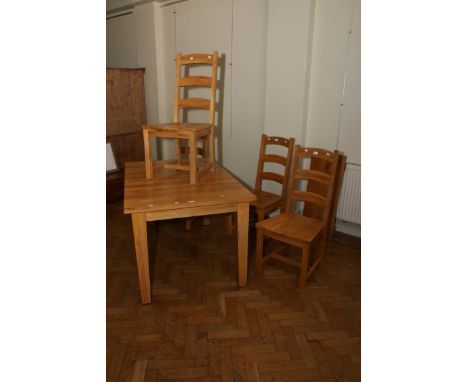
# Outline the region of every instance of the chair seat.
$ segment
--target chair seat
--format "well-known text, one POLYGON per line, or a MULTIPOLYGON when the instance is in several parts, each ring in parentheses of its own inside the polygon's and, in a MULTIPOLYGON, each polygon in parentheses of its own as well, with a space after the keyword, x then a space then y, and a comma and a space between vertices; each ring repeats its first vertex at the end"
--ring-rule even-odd
POLYGON ((213 125, 205 123, 194 123, 175 122, 171 123, 167 123, 147 125, 142 125, 145 148, 145 171, 147 179, 153 179, 153 163, 149 141, 149 137, 153 136, 161 138, 185 139, 189 141, 188 150, 189 148, 189 158, 185 164, 181 157, 181 153, 188 151, 182 149, 180 143, 177 141, 178 159, 173 163, 167 163, 162 167, 178 170, 190 172, 190 184, 194 185, 198 183, 198 178, 214 168, 214 148, 213 125), (206 165, 200 166, 196 155, 201 152, 197 146, 197 139, 207 137, 210 141, 209 145, 210 149, 208 161, 206 165))
POLYGON ((321 221, 317 219, 306 217, 302 215, 297 215, 290 212, 286 212, 262 221, 256 224, 257 228, 262 230, 264 234, 268 235, 269 232, 274 234, 273 237, 277 236, 288 239, 291 239, 300 243, 309 243, 318 237, 320 233, 326 225, 321 221))
POLYGON ((254 192, 258 199, 250 204, 258 209, 261 210, 269 210, 275 207, 279 207, 281 203, 282 200, 280 195, 278 195, 268 192, 260 190, 254 192))
POLYGON ((190 133, 195 132, 200 132, 206 130, 208 134, 212 125, 205 123, 185 123, 182 122, 178 123, 165 123, 149 125, 143 126, 152 132, 160 133, 161 131, 162 133, 166 131, 171 133, 178 132, 190 133))

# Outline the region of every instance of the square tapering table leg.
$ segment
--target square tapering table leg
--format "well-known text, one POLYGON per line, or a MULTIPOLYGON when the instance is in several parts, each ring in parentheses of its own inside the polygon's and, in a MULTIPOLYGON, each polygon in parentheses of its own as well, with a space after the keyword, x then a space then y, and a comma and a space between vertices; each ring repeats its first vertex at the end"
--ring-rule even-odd
POLYGON ((243 287, 247 285, 247 277, 248 255, 248 234, 249 212, 249 203, 238 203, 237 220, 238 250, 238 274, 239 286, 243 287))
POLYGON ((145 213, 132 213, 132 219, 134 238, 136 257, 142 303, 144 304, 151 303, 151 292, 149 272, 148 246, 147 241, 147 230, 145 213))

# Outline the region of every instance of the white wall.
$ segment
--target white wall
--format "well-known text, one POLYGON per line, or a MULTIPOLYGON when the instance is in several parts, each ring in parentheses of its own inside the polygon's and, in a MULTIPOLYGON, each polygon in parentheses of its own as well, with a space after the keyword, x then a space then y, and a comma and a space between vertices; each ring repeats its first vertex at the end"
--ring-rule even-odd
POLYGON ((338 148, 342 151, 347 154, 347 161, 351 163, 361 164, 361 86, 361 64, 360 59, 361 51, 360 40, 361 42, 360 19, 361 5, 359 0, 355 2, 349 45, 349 50, 345 80, 342 112, 338 137, 338 148))
MULTIPOLYGON (((223 95, 224 99, 221 129, 222 164, 248 184, 253 186, 254 182, 261 133, 295 138, 298 144, 343 150, 351 162, 360 163, 360 0, 255 0, 189 0, 164 6, 154 3, 139 6, 134 9, 137 16, 138 59, 149 65, 156 78, 151 85, 156 93, 147 105, 148 115, 153 115, 156 122, 172 120, 172 101, 174 82, 174 61, 176 52, 218 51, 225 56, 223 95), (153 7, 153 12, 146 11, 144 7, 153 7)), ((164 148, 167 157, 173 156, 169 142, 164 148)))
MULTIPOLYGON (((145 81, 145 97, 147 120, 148 123, 159 123, 158 80, 156 54, 155 3, 149 2, 126 12, 124 14, 108 17, 106 21, 106 37, 107 41, 106 52, 107 61, 105 66, 119 68, 145 68, 144 83, 145 81)), ((155 142, 152 142, 154 156, 156 159, 157 153, 155 142)))
MULTIPOLYGON (((173 98, 175 82, 175 59, 176 55, 175 36, 175 5, 171 5, 163 7, 155 7, 156 55, 155 61, 157 68, 157 75, 158 97, 157 103, 159 111, 159 122, 172 121, 173 102, 173 98)), ((172 140, 163 139, 160 146, 161 148, 160 159, 175 158, 175 145, 172 140)))
POLYGON ((136 42, 135 25, 133 13, 106 19, 106 66, 114 68, 136 68, 138 65, 137 61, 136 42))
POLYGON ((170 1, 175 1, 173 0, 106 0, 106 10, 108 14, 114 12, 121 10, 130 9, 134 8, 137 4, 141 5, 143 4, 150 3, 154 1, 158 3, 162 3, 170 1))
MULTIPOLYGON (((246 183, 253 185, 255 181, 257 159, 264 118, 267 12, 268 0, 252 2, 248 0, 199 0, 179 3, 158 8, 157 13, 157 51, 164 53, 157 55, 158 67, 158 82, 160 97, 161 120, 172 120, 172 102, 174 82, 174 59, 176 52, 210 52, 216 49, 223 58, 223 69, 222 91, 218 91, 218 104, 222 93, 222 113, 220 121, 218 111, 216 115, 217 125, 218 158, 224 166, 246 183)), ((174 157, 172 142, 168 141, 163 146, 164 158, 174 157)), ((199 114, 191 112, 190 121, 206 121, 206 116, 202 110, 199 114)))
POLYGON ((265 113, 264 130, 266 134, 283 136, 287 138, 294 137, 297 143, 301 143, 303 126, 304 100, 306 80, 306 67, 309 41, 309 27, 312 1, 308 0, 297 0, 293 2, 284 0, 270 0, 268 8, 267 51, 266 74, 265 113))
POLYGON ((157 54, 156 49, 155 14, 155 3, 149 3, 134 8, 135 28, 138 67, 145 67, 145 98, 147 113, 147 123, 155 123, 159 122, 158 92, 157 77, 157 64, 155 58, 157 54))
POLYGON ((172 121, 173 103, 173 98, 175 82, 175 59, 176 55, 175 36, 175 9, 174 5, 162 7, 155 7, 156 53, 156 60, 158 84, 158 104, 160 115, 160 121, 172 121))
POLYGON ((265 106, 266 53, 268 0, 258 0, 254 2, 250 0, 236 0, 233 4, 233 31, 232 54, 232 119, 231 130, 223 131, 224 153, 224 165, 253 188, 255 184, 256 168, 260 144, 260 137, 263 131, 264 114, 265 106))
POLYGON ((127 6, 134 2, 136 2, 136 0, 106 0, 106 10, 108 11, 122 7, 127 6))
MULTIPOLYGON (((206 52, 218 51, 220 57, 218 73, 224 76, 222 93, 217 90, 217 104, 215 116, 215 129, 216 157, 225 165, 223 158, 225 145, 224 138, 225 133, 231 129, 231 68, 229 64, 232 60, 231 55, 231 29, 232 19, 231 12, 232 8, 231 0, 192 0, 175 4, 176 37, 175 42, 177 52, 185 53, 206 52), (219 102, 221 94, 223 102, 220 106, 219 102), (219 112, 220 108, 222 112, 220 117, 219 112)), ((193 110, 189 112, 188 120, 194 122, 208 122, 208 112, 203 110, 193 110)), ((208 89, 194 89, 190 91, 195 97, 200 96, 206 98, 210 97, 208 89)), ((209 75, 208 67, 200 68, 202 74, 209 75)))
MULTIPOLYGON (((296 139, 296 144, 301 144, 305 135, 304 113, 306 112, 304 101, 308 83, 307 79, 309 52, 309 29, 314 2, 307 0, 296 0, 291 7, 291 1, 281 0, 269 0, 268 5, 266 66, 265 64, 266 78, 265 99, 264 134, 288 138, 292 137, 296 139)), ((267 191, 279 194, 282 187, 277 183, 272 181, 263 181, 262 188, 267 191)), ((283 171, 284 167, 274 164, 266 164, 266 171, 283 171)), ((285 154, 285 150, 279 147, 272 147, 272 153, 285 154)))
POLYGON ((341 150, 355 163, 360 163, 360 13, 360 0, 318 0, 316 4, 312 48, 312 53, 306 140, 306 145, 341 150), (355 32, 350 34, 351 27, 355 32), (346 72, 346 84, 344 81, 346 72))

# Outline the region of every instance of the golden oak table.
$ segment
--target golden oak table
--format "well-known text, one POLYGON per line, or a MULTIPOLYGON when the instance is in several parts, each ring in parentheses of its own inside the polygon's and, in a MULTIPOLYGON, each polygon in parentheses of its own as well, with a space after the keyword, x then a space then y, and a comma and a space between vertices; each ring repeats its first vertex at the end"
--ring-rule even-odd
POLYGON ((237 213, 238 229, 238 284, 242 288, 247 282, 249 203, 256 200, 256 196, 219 165, 216 165, 214 171, 205 174, 197 185, 191 185, 188 173, 162 168, 163 163, 154 161, 154 179, 146 179, 145 162, 131 162, 125 164, 124 213, 132 216, 133 231, 138 272, 142 304, 151 303, 151 289, 150 285, 146 221, 151 221, 226 213, 237 213))

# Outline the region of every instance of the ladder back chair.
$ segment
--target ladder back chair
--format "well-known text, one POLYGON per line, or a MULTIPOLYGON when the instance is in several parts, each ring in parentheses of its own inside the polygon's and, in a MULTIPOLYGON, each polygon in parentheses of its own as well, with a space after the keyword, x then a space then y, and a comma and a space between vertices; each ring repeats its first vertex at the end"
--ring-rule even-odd
POLYGON ((261 271, 265 261, 275 259, 300 268, 298 284, 298 290, 304 290, 307 280, 323 259, 326 229, 334 190, 335 177, 338 161, 338 151, 329 151, 317 148, 303 148, 296 145, 293 164, 293 172, 289 187, 286 211, 281 214, 257 223, 256 260, 256 271, 261 271), (302 249, 301 261, 296 261, 282 254, 277 250, 263 257, 263 249, 264 237, 268 237, 302 249), (297 201, 303 201, 309 203, 322 212, 314 217, 307 217, 293 212, 293 204, 297 201), (319 159, 326 162, 326 166, 330 166, 330 173, 321 170, 301 169, 301 161, 308 158, 319 159), (307 189, 303 192, 296 186, 302 180, 317 183, 321 186, 319 191, 307 189), (311 266, 309 264, 311 248, 316 243, 320 247, 311 266))
MULTIPOLYGON (((340 153, 338 159, 334 188, 330 209, 328 223, 326 229, 326 236, 327 240, 331 240, 333 233, 335 230, 336 216, 339 200, 346 164, 347 157, 343 154, 340 153)), ((323 171, 331 175, 331 162, 323 161, 318 158, 311 158, 309 169, 323 171)), ((303 215, 310 217, 319 217, 321 213, 321 209, 309 202, 305 202, 304 205, 303 215)), ((321 186, 323 189, 323 185, 315 182, 308 182, 307 187, 309 191, 321 192, 321 186)))
POLYGON ((177 159, 164 165, 163 167, 190 172, 190 184, 197 184, 200 176, 214 169, 215 153, 214 127, 215 117, 216 88, 218 61, 218 54, 215 50, 212 54, 204 54, 200 53, 183 55, 178 53, 176 59, 176 78, 174 98, 173 122, 153 125, 143 125, 143 131, 145 155, 146 179, 153 179, 153 162, 150 141, 150 137, 169 138, 175 138, 177 159), (182 111, 189 109, 204 109, 208 111, 209 115, 208 123, 190 123, 181 121, 180 115, 182 111), (182 76, 183 68, 185 73, 189 73, 189 67, 197 66, 206 65, 211 67, 211 76, 189 75, 182 76), (201 98, 189 98, 188 89, 194 87, 208 88, 210 95, 209 99, 201 98), (201 137, 205 140, 205 150, 200 150, 196 143, 201 137), (189 145, 185 149, 181 144, 181 140, 187 140, 189 145), (188 150, 188 160, 184 159, 181 155, 188 150), (209 150, 206 150, 206 141, 208 141, 209 150), (203 158, 198 158, 199 154, 203 154, 203 158))
MULTIPOLYGON (((264 220, 265 215, 279 208, 281 212, 285 212, 286 202, 286 195, 288 187, 293 156, 295 139, 291 138, 287 139, 282 137, 274 136, 268 136, 262 133, 254 193, 257 197, 256 201, 251 203, 251 206, 257 215, 258 221, 264 220), (269 180, 277 182, 281 185, 281 191, 280 195, 272 193, 262 190, 262 186, 263 180, 269 180), (284 167, 282 173, 274 172, 265 170, 265 163, 275 163, 284 167), (267 147, 282 146, 288 150, 284 155, 279 154, 267 153, 267 147)), ((227 220, 227 228, 228 234, 232 234, 232 215, 228 215, 227 220)))
POLYGON ((255 209, 259 221, 264 220, 265 214, 279 208, 283 213, 286 208, 286 193, 288 188, 295 140, 294 138, 285 139, 281 137, 262 135, 255 187, 254 191, 258 200, 252 203, 255 209), (279 183, 282 187, 280 195, 272 193, 262 190, 262 180, 270 180, 279 183), (276 154, 267 154, 267 147, 276 145, 283 146, 288 150, 285 156, 276 154), (275 163, 283 166, 284 170, 283 174, 270 171, 265 171, 265 163, 275 163))

